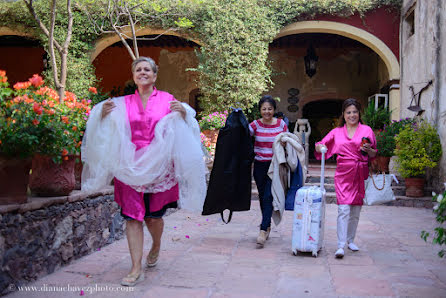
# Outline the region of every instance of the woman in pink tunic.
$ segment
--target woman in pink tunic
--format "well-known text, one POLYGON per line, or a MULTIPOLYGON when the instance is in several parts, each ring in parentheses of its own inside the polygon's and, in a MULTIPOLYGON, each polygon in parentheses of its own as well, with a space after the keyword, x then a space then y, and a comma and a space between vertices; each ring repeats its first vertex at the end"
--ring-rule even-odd
POLYGON ((338 258, 344 257, 344 248, 347 243, 348 248, 353 251, 357 251, 360 249, 353 243, 359 219, 360 211, 363 203, 363 199, 365 194, 364 181, 368 176, 369 171, 368 166, 369 159, 375 157, 377 152, 375 135, 370 127, 361 123, 361 117, 360 113, 361 107, 359 102, 354 99, 346 99, 343 104, 339 127, 330 131, 320 142, 316 143, 316 150, 315 155, 317 159, 321 160, 321 148, 327 147, 326 159, 330 158, 333 154, 337 154, 337 166, 334 181, 338 207, 337 229, 338 243, 338 249, 334 255, 338 258))
MULTIPOLYGON (((115 200, 121 208, 121 214, 126 221, 126 232, 132 263, 132 267, 128 275, 122 279, 121 285, 132 286, 145 278, 141 265, 143 252, 143 221, 145 222, 152 237, 152 246, 147 258, 147 267, 155 266, 158 260, 164 223, 162 218, 167 208, 175 206, 179 197, 178 184, 164 192, 152 193, 145 193, 139 192, 115 178, 115 200)), ((135 94, 126 96, 125 100, 127 115, 131 129, 132 141, 136 146, 137 150, 149 145, 154 137, 155 126, 161 119, 172 111, 179 111, 184 118, 186 114, 185 108, 169 93, 157 90, 154 86, 157 76, 157 66, 151 58, 141 57, 133 61, 132 66, 133 79, 138 88, 135 94)), ((103 104, 102 118, 106 117, 115 106, 111 100, 103 104)))

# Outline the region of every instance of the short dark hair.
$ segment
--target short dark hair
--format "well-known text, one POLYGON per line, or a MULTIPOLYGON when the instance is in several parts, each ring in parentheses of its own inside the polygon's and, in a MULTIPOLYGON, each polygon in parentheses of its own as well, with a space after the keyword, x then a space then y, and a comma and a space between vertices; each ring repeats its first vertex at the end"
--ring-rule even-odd
POLYGON ((356 99, 352 98, 349 98, 345 100, 342 105, 342 112, 338 122, 339 122, 339 127, 343 127, 344 126, 346 122, 345 123, 344 113, 347 108, 352 105, 356 107, 359 112, 359 122, 362 123, 361 116, 361 104, 356 99))
POLYGON ((270 103, 273 107, 275 111, 276 107, 276 102, 271 95, 263 95, 258 104, 259 111, 260 111, 263 104, 267 102, 268 103, 270 103))

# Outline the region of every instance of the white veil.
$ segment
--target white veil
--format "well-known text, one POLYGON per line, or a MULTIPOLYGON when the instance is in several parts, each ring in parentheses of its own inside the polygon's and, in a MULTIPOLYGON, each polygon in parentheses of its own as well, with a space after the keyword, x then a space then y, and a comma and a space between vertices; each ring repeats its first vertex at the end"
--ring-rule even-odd
POLYGON ((135 146, 131 141, 131 131, 127 117, 124 97, 113 98, 116 107, 108 116, 101 120, 102 102, 96 105, 91 111, 82 143, 81 154, 84 163, 82 175, 82 190, 89 191, 98 190, 109 184, 114 176, 138 191, 154 193, 164 191, 169 189, 178 183, 180 192, 179 207, 193 211, 201 212, 206 194, 205 169, 198 124, 194 117, 196 112, 188 105, 183 103, 187 113, 185 121, 178 112, 172 112, 161 119, 155 127, 155 135, 150 145, 137 151, 135 146))

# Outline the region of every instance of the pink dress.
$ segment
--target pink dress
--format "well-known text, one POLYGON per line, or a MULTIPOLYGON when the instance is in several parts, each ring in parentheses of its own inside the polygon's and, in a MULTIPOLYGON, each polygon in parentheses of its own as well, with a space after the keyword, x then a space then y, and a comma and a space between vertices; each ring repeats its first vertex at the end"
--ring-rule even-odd
MULTIPOLYGON (((330 158, 333 154, 337 154, 337 165, 334 180, 337 199, 337 204, 358 205, 362 205, 365 193, 364 180, 367 179, 369 171, 368 167, 369 155, 362 155, 360 149, 361 142, 363 137, 367 137, 370 139, 372 148, 376 149, 376 141, 375 136, 372 130, 369 126, 359 123, 353 138, 349 138, 346 126, 336 128, 332 130, 319 142, 315 145, 322 144, 327 146, 328 150, 326 154, 326 159, 330 158)), ((315 151, 315 156, 319 161, 321 158, 321 154, 315 151)))
MULTIPOLYGON (((154 137, 154 133, 155 127, 159 120, 171 112, 169 102, 175 100, 173 96, 166 92, 160 91, 155 88, 148 100, 144 111, 144 109, 137 90, 133 95, 125 95, 126 110, 130 125, 132 137, 132 141, 136 146, 138 150, 149 145, 154 137)), ((122 209, 122 213, 139 221, 143 221, 145 214, 145 207, 143 197, 144 193, 138 192, 126 184, 115 178, 114 187, 115 191, 114 194, 115 200, 122 209)), ((177 201, 179 197, 178 184, 164 192, 151 194, 149 204, 151 213, 160 210, 167 204, 177 201)))

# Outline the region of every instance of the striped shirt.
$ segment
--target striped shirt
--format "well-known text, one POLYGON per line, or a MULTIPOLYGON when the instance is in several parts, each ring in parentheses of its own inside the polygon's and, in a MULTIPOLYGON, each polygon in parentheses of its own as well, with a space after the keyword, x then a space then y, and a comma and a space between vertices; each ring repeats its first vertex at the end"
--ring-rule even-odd
POLYGON ((287 126, 282 119, 277 119, 277 123, 273 125, 268 125, 264 124, 259 120, 255 120, 249 124, 249 128, 251 136, 255 136, 254 150, 255 154, 255 160, 264 162, 271 161, 273 156, 273 150, 272 148, 275 137, 279 134, 283 132, 287 132, 288 130, 287 126))

